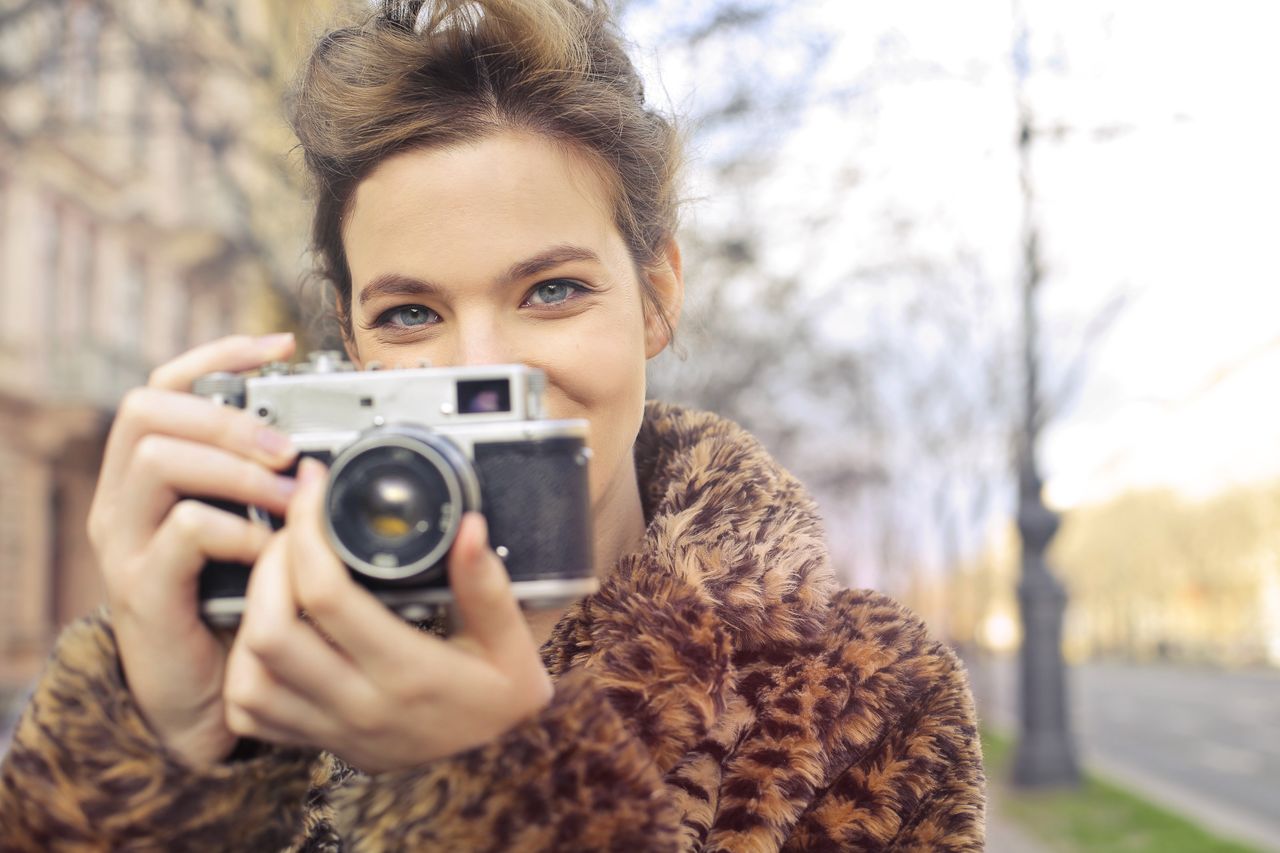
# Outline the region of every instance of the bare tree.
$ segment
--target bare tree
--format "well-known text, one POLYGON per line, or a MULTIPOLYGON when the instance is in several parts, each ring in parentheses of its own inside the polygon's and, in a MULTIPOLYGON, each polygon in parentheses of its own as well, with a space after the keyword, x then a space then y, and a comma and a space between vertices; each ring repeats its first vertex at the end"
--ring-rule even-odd
MULTIPOLYGON (((980 254, 961 243, 941 252, 920 237, 921 213, 892 203, 868 218, 886 224, 881 233, 851 233, 843 212, 875 167, 866 157, 880 104, 915 86, 964 74, 912 53, 887 33, 873 62, 841 79, 827 73, 831 34, 796 32, 797 7, 725 2, 706 7, 702 19, 675 27, 661 41, 672 45, 663 58, 686 69, 679 76, 699 88, 689 121, 701 157, 698 199, 732 213, 698 217, 683 232, 690 306, 680 335, 689 358, 659 364, 652 374, 652 393, 715 410, 745 424, 818 494, 833 525, 867 530, 884 541, 864 545, 864 557, 899 575, 928 558, 954 561, 960 552, 975 548, 1003 475, 1013 395, 1006 366, 1012 350, 1010 314, 980 254), (793 131, 830 110, 845 111, 848 138, 830 183, 783 214, 763 195, 783 164, 793 131), (801 246, 802 262, 780 267, 769 248, 781 238, 801 246), (881 242, 875 257, 856 256, 842 267, 838 258, 850 243, 881 242), (756 57, 790 50, 800 56, 767 68, 756 57), (873 519, 871 524, 854 524, 853 516, 873 519)), ((634 0, 627 9, 644 13, 659 3, 634 0)))

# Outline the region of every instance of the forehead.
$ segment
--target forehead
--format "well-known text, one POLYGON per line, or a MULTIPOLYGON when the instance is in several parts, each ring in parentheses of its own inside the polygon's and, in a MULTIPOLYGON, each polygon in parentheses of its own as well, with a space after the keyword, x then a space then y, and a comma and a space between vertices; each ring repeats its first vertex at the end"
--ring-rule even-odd
POLYGON ((610 188, 601 169, 589 157, 539 136, 505 132, 468 144, 436 149, 420 149, 399 153, 384 161, 358 185, 344 221, 343 240, 355 283, 396 266, 429 264, 436 276, 453 271, 437 269, 463 262, 471 269, 491 261, 495 267, 508 265, 513 258, 544 250, 548 244, 578 243, 592 247, 603 258, 624 245, 613 221, 610 188))

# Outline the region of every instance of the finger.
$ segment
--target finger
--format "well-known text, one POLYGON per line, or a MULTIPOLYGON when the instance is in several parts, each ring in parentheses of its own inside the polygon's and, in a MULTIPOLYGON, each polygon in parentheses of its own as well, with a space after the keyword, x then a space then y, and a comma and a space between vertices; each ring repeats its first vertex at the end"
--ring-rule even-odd
POLYGON ((114 607, 124 606, 136 613, 170 614, 183 611, 180 602, 189 602, 189 617, 196 618, 196 588, 200 571, 209 560, 223 560, 252 564, 262 552, 270 537, 270 530, 196 500, 184 500, 175 505, 163 521, 150 543, 146 558, 136 562, 145 568, 165 567, 145 577, 122 577, 119 584, 126 589, 111 589, 114 607))
POLYGON ((329 741, 340 726, 320 708, 275 679, 270 671, 237 641, 229 655, 223 688, 224 719, 228 729, 235 735, 289 745, 310 745, 329 741))
POLYGON ((246 606, 236 644, 267 668, 273 678, 321 706, 335 708, 339 713, 359 717, 373 693, 373 689, 366 678, 346 656, 323 639, 314 629, 299 618, 297 600, 292 587, 287 564, 288 552, 285 532, 275 535, 254 568, 246 595, 246 606))
POLYGON ((180 496, 216 499, 257 506, 277 514, 283 514, 296 487, 293 478, 277 474, 257 464, 214 447, 159 435, 150 435, 141 440, 125 475, 132 487, 118 496, 112 519, 116 532, 133 541, 146 541, 180 496))
POLYGON ((376 685, 387 687, 401 683, 407 671, 443 672, 463 661, 463 656, 443 642, 422 643, 427 636, 408 625, 353 579, 328 545, 322 525, 326 467, 307 457, 298 468, 298 489, 290 505, 285 530, 290 549, 289 566, 298 601, 323 632, 330 637, 376 685))
POLYGON ((316 747, 320 745, 318 741, 313 741, 294 729, 277 726, 261 720, 246 712, 238 711, 227 704, 224 699, 224 722, 228 730, 237 737, 250 739, 287 747, 316 747))
POLYGON ((464 517, 449 558, 449 582, 462 624, 460 635, 479 644, 493 662, 505 671, 516 671, 511 667, 525 667, 531 657, 538 658, 537 649, 526 620, 513 593, 509 576, 504 565, 488 545, 486 520, 480 513, 469 512, 464 517))
POLYGON ((271 361, 284 360, 292 356, 296 343, 291 332, 261 336, 235 335, 222 338, 192 349, 154 370, 148 380, 147 386, 175 391, 189 391, 195 379, 206 374, 216 372, 239 372, 255 368, 271 361))
POLYGON ((260 422, 249 413, 184 393, 145 387, 133 389, 123 398, 107 443, 100 480, 109 490, 116 485, 131 459, 137 443, 148 434, 160 434, 218 447, 278 470, 291 463, 297 452, 288 436, 260 422))

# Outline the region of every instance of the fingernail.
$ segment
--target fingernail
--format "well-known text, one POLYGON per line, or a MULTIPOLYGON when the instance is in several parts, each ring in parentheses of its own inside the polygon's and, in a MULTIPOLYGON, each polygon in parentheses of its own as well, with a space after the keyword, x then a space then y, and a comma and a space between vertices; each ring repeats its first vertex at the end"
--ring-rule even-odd
POLYGON ((258 446, 272 456, 291 456, 297 451, 288 435, 268 427, 258 428, 256 439, 258 446))
POLYGON ((278 353, 292 342, 295 335, 291 332, 269 334, 258 337, 257 344, 260 350, 269 355, 274 355, 278 353))

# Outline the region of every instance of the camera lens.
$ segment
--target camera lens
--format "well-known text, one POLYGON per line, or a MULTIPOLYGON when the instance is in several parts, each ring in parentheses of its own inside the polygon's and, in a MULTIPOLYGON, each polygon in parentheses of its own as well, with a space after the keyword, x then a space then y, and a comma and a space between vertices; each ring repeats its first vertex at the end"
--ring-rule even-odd
POLYGON ((414 532, 426 532, 430 526, 426 519, 428 499, 418 483, 393 471, 374 477, 365 484, 365 490, 353 498, 359 505, 363 523, 371 535, 393 542, 402 541, 414 532))
POLYGON ((420 581, 424 572, 438 572, 440 563, 456 536, 458 522, 465 511, 478 508, 479 491, 472 465, 452 442, 423 428, 397 425, 369 431, 340 453, 332 466, 326 508, 330 537, 337 551, 353 570, 379 579, 395 581, 420 581))

